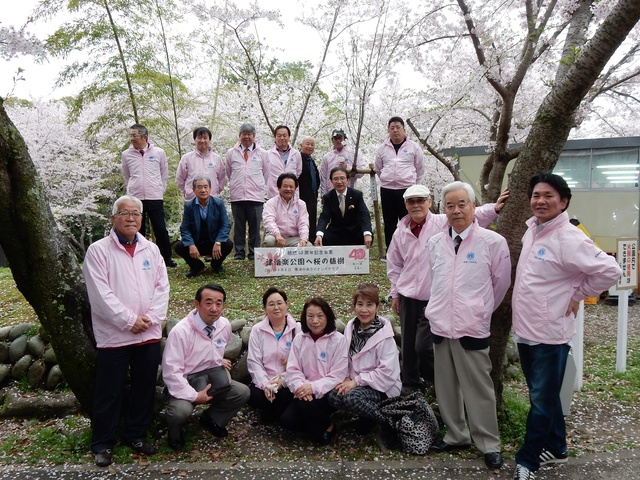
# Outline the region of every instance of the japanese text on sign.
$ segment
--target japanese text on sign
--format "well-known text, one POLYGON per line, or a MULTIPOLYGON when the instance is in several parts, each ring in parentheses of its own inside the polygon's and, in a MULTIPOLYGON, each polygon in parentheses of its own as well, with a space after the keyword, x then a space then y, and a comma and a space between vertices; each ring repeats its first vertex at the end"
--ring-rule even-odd
POLYGON ((636 288, 638 284, 637 280, 638 276, 637 265, 637 253, 638 239, 622 238, 617 241, 618 246, 617 251, 617 259, 622 271, 622 275, 617 286, 618 289, 632 289, 636 288))
POLYGON ((362 246, 334 246, 332 247, 295 247, 273 248, 255 248, 255 260, 254 273, 256 277, 278 276, 315 275, 353 274, 369 274, 369 250, 362 246))

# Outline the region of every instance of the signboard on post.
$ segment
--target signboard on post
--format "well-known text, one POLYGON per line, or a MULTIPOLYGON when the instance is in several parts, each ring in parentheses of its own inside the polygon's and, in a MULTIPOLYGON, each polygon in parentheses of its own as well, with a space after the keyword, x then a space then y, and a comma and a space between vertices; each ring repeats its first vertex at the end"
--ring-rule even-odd
POLYGON ((617 259, 622 271, 622 275, 617 285, 617 290, 629 290, 637 288, 638 284, 637 256, 638 238, 619 238, 617 241, 617 259))
POLYGON ((300 247, 266 248, 255 248, 254 276, 259 277, 290 276, 305 275, 365 274, 369 274, 369 250, 363 245, 356 246, 300 247))

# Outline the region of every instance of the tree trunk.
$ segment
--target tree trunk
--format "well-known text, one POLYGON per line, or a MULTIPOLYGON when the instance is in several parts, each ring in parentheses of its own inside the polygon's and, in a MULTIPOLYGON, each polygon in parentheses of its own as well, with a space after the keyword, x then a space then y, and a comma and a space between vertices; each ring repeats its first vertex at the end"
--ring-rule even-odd
POLYGON ((34 309, 51 342, 66 380, 84 409, 90 412, 93 390, 95 350, 92 341, 90 310, 85 286, 79 265, 71 247, 58 229, 49 206, 46 194, 22 137, 7 115, 0 97, 0 226, 0 244, 6 255, 17 287, 34 309))
MULTIPOLYGON (((521 250, 521 237, 525 230, 525 222, 531 215, 527 194, 530 177, 541 171, 551 171, 555 165, 572 128, 574 114, 610 58, 640 18, 640 3, 636 0, 620 0, 607 17, 566 73, 553 87, 538 110, 530 132, 516 161, 509 183, 510 197, 498 219, 497 229, 506 239, 510 247, 513 279, 521 250)), ((491 329, 492 338, 491 355, 493 366, 492 376, 500 404, 502 406, 502 368, 506 345, 511 328, 511 302, 512 288, 501 305, 493 315, 491 329)))

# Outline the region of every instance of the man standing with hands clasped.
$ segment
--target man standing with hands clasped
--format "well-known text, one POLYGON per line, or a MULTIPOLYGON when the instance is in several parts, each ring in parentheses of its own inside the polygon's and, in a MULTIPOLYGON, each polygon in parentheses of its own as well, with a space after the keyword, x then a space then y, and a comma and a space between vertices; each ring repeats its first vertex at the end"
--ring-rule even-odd
POLYGON ((432 449, 439 452, 469 447, 471 439, 484 455, 485 464, 491 469, 501 468, 503 462, 499 437, 494 386, 491 376, 492 365, 489 355, 489 338, 492 313, 501 303, 511 283, 511 270, 510 253, 505 239, 495 232, 480 227, 474 219, 475 207, 475 196, 471 185, 458 181, 445 186, 441 192, 450 229, 433 236, 428 242, 429 258, 432 275, 431 297, 425 311, 433 335, 434 353, 435 391, 442 419, 448 429, 444 439, 433 444, 432 449), (469 423, 468 428, 465 419, 465 409, 469 423))

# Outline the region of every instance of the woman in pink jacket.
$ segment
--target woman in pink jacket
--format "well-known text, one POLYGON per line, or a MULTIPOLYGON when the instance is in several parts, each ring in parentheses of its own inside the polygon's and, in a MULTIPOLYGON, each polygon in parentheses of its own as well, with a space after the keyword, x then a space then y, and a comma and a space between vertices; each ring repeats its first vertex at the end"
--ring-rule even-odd
POLYGON ((285 292, 272 286, 263 295, 263 305, 265 313, 264 319, 253 327, 249 341, 247 362, 252 381, 250 388, 251 395, 248 404, 252 407, 260 410, 261 419, 265 424, 277 420, 292 400, 294 395, 287 387, 284 376, 290 351, 294 339, 300 332, 300 324, 288 313, 287 296, 285 292))
POLYGON ((345 347, 348 357, 348 375, 328 395, 330 405, 337 409, 349 410, 359 416, 356 428, 356 433, 367 433, 374 424, 376 410, 380 402, 386 398, 399 396, 401 388, 400 371, 398 354, 391 322, 383 317, 378 317, 377 312, 380 301, 378 287, 370 282, 358 286, 353 296, 353 307, 356 317, 349 322, 345 329, 345 347))
POLYGON ((337 386, 347 375, 347 355, 344 336, 336 330, 334 313, 328 303, 322 298, 316 297, 310 299, 305 303, 301 317, 302 334, 296 336, 290 353, 286 371, 286 381, 295 397, 280 418, 282 425, 293 430, 301 430, 309 433, 313 441, 320 445, 328 445, 335 433, 335 427, 330 418, 332 410, 326 395, 337 386))

